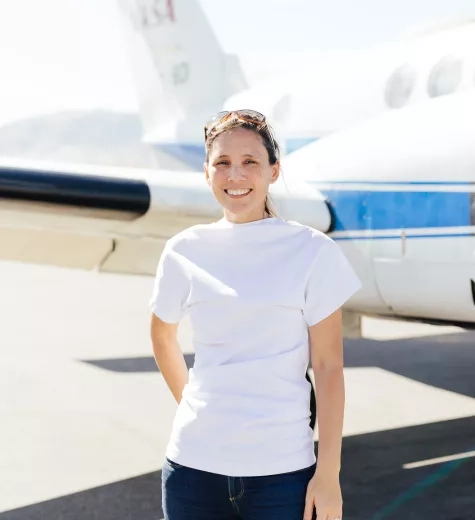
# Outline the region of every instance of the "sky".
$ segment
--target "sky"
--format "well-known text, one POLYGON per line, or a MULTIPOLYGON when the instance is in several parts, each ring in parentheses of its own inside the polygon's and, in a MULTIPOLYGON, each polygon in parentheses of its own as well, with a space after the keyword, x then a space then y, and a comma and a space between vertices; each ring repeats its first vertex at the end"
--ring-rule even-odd
MULTIPOLYGON (((116 0, 4 0, 0 5, 0 125, 18 119, 65 110, 80 110, 99 109, 132 112, 138 111, 137 97, 127 48, 116 0)), ((199 0, 225 52, 247 54, 256 50, 268 52, 281 52, 309 50, 351 50, 383 45, 403 37, 410 30, 446 19, 475 18, 475 0, 314 0, 199 0)))

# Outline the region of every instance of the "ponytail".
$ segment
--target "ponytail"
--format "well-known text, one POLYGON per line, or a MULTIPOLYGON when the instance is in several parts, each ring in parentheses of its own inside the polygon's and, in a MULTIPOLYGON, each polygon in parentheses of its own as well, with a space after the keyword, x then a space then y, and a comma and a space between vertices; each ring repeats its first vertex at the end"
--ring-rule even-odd
POLYGON ((269 215, 269 217, 278 217, 274 204, 272 200, 269 195, 267 195, 265 201, 265 206, 264 210, 265 214, 269 215))

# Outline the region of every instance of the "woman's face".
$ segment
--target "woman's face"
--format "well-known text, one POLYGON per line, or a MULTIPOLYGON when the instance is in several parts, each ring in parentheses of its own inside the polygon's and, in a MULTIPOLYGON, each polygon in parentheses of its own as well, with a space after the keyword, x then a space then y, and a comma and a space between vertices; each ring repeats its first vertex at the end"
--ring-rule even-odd
POLYGON ((251 130, 237 127, 229 132, 224 132, 215 139, 211 148, 208 161, 204 166, 207 181, 211 188, 216 199, 223 208, 226 219, 232 222, 239 223, 251 222, 263 218, 265 201, 270 184, 275 183, 279 175, 279 164, 271 165, 269 161, 269 155, 262 141, 261 136, 251 130))

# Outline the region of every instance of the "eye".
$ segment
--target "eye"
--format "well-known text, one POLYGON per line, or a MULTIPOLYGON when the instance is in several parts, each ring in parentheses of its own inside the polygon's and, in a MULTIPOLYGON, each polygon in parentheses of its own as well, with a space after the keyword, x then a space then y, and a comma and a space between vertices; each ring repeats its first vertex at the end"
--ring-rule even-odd
POLYGON ((221 160, 217 162, 216 165, 226 165, 230 163, 226 160, 221 160))
POLYGON ((247 164, 256 164, 258 163, 254 160, 252 159, 248 159, 244 162, 247 164))

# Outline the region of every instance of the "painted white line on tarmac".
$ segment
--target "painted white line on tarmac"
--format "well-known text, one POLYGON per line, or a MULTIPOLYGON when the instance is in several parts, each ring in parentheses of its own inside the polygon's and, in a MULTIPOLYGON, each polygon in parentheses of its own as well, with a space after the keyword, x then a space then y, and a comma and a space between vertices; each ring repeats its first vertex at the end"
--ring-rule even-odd
POLYGON ((458 454, 421 461, 410 463, 404 464, 403 467, 405 469, 411 469, 433 465, 447 462, 475 457, 475 451, 466 452, 458 454))

